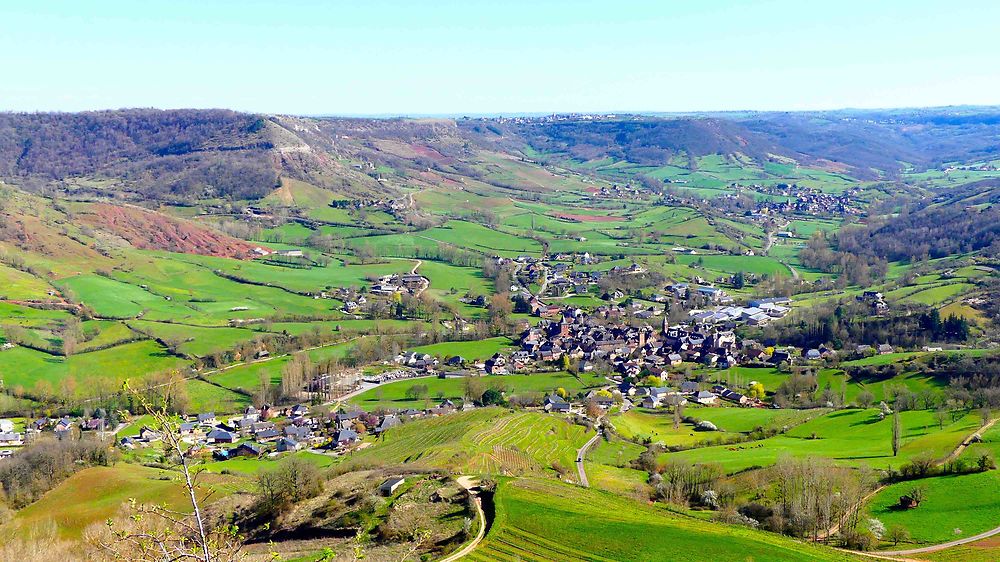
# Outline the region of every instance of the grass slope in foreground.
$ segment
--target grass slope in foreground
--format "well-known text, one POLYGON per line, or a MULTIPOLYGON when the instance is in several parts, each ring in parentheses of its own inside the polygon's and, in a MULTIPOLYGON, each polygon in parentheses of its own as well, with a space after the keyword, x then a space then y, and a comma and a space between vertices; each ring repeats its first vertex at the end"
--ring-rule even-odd
POLYGON ((471 561, 613 560, 648 561, 750 561, 855 560, 847 554, 776 535, 746 528, 710 523, 677 515, 606 492, 572 486, 553 481, 521 479, 501 482, 496 495, 496 519, 485 540, 467 559, 471 561))

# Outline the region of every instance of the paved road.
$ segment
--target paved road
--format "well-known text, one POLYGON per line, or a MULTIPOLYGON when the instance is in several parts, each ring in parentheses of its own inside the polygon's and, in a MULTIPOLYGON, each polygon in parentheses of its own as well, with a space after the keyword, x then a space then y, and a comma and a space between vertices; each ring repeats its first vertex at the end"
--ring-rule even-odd
POLYGON ((456 479, 457 483, 466 489, 469 493, 473 495, 474 504, 477 512, 477 518, 479 521, 479 528, 476 536, 472 541, 456 552, 441 560, 441 562, 452 562, 461 558, 469 554, 477 547, 484 537, 487 525, 486 524, 485 512, 482 508, 481 500, 472 490, 478 483, 473 477, 467 476, 462 476, 456 479))
POLYGON ((878 551, 877 554, 887 556, 903 556, 935 552, 949 548, 966 544, 994 536, 1000 533, 1000 526, 988 531, 972 536, 940 544, 920 548, 892 551, 878 551))
MULTIPOLYGON (((1000 527, 996 527, 992 529, 976 535, 955 540, 940 544, 917 548, 892 551, 881 551, 877 554, 888 556, 903 556, 928 553, 934 552, 974 542, 1000 534, 1000 527)), ((957 458, 970 444, 972 436, 962 442, 950 455, 938 463, 939 466, 957 458)), ((981 434, 997 423, 998 419, 993 419, 976 431, 976 434, 981 434)))
POLYGON ((992 419, 966 438, 955 450, 942 460, 937 463, 938 466, 943 465, 957 458, 971 443, 973 436, 978 435, 982 435, 1000 420, 999 418, 992 419))
POLYGON ((589 448, 593 446, 601 437, 602 434, 599 425, 597 431, 594 437, 593 437, 578 450, 577 455, 576 463, 580 485, 589 488, 589 482, 584 467, 585 456, 589 448))

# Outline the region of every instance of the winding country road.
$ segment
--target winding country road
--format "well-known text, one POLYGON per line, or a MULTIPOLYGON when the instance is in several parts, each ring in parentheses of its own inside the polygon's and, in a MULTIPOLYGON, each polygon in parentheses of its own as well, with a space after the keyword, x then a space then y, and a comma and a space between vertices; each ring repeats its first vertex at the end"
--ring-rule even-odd
POLYGON ((782 261, 780 263, 786 267, 790 272, 794 280, 799 280, 800 276, 798 272, 793 266, 786 262, 782 261))
MULTIPOLYGON (((425 282, 422 286, 413 296, 418 297, 425 291, 429 288, 430 283, 428 278, 425 278, 425 282)), ((411 275, 417 275, 418 268, 422 265, 422 260, 416 258, 416 262, 410 272, 411 275)))
POLYGON ((485 513, 483 509, 481 500, 473 490, 478 484, 474 477, 468 476, 461 476, 456 479, 457 483, 467 490, 469 494, 473 496, 474 503, 477 513, 477 518, 479 522, 479 526, 477 534, 472 541, 454 553, 441 560, 440 562, 452 562, 461 558, 469 554, 477 547, 484 537, 486 528, 487 527, 485 513))
POLYGON ((892 551, 877 551, 875 554, 891 557, 930 553, 974 542, 1000 534, 1000 526, 976 535, 936 545, 918 548, 892 551))
POLYGON ((774 243, 775 237, 773 232, 768 232, 766 241, 764 247, 762 248, 761 255, 766 256, 768 255, 770 250, 774 243))
POLYGON ((589 483, 584 466, 586 452, 601 438, 602 434, 599 424, 597 427, 597 433, 577 451, 577 456, 576 463, 580 485, 589 488, 589 483))

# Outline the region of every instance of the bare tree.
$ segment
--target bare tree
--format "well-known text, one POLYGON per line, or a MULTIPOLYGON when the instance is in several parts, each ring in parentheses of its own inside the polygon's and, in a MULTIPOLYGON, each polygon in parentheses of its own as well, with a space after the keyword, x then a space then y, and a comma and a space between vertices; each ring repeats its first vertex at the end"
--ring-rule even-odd
POLYGON ((224 525, 211 529, 208 525, 199 498, 198 474, 192 470, 184 453, 179 432, 165 408, 154 407, 141 392, 131 388, 127 380, 123 391, 132 397, 153 420, 152 425, 161 433, 165 448, 176 458, 191 508, 191 513, 168 509, 164 506, 144 505, 130 500, 127 506, 127 517, 108 521, 106 534, 90 537, 91 543, 106 556, 113 560, 126 562, 151 561, 162 562, 188 560, 199 562, 235 562, 243 559, 242 538, 234 526, 224 525))

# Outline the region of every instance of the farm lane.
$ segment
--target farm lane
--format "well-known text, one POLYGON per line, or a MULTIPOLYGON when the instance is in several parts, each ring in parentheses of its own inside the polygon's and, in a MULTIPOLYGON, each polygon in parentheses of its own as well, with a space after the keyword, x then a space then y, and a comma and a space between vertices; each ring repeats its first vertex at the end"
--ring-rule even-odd
POLYGON ((478 486, 478 482, 472 476, 461 476, 456 479, 457 483, 467 490, 469 494, 473 496, 474 503, 477 513, 477 518, 479 522, 479 528, 476 537, 469 543, 456 552, 441 560, 441 562, 453 562, 469 554, 477 547, 484 537, 487 524, 485 513, 482 507, 482 501, 474 489, 478 486))
POLYGON ((600 420, 598 420, 597 429, 597 433, 578 450, 576 462, 580 485, 589 489, 589 481, 586 474, 584 466, 585 456, 587 452, 602 435, 602 431, 600 427, 600 420))
POLYGON ((883 555, 891 557, 930 553, 974 542, 1000 534, 1000 526, 976 535, 939 544, 920 548, 892 551, 879 551, 877 554, 883 555))

